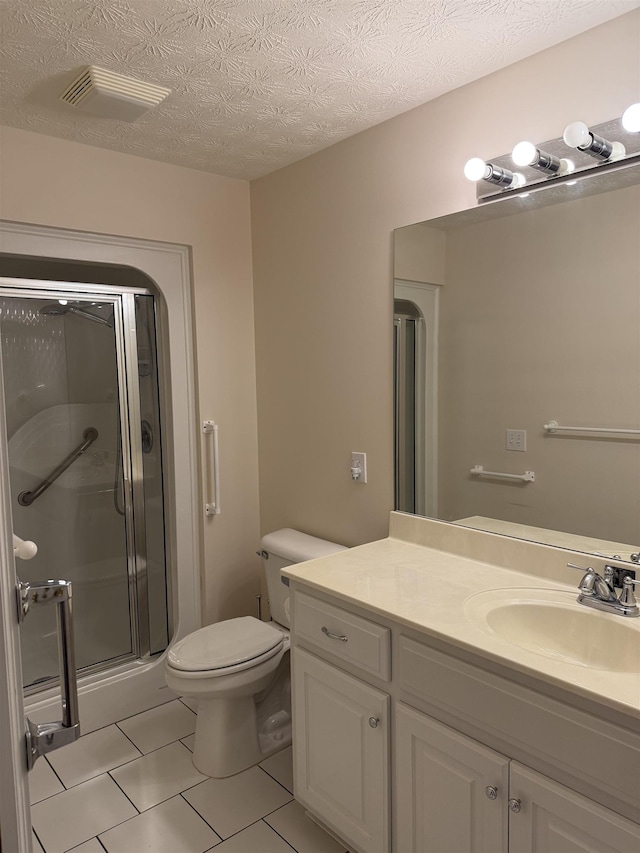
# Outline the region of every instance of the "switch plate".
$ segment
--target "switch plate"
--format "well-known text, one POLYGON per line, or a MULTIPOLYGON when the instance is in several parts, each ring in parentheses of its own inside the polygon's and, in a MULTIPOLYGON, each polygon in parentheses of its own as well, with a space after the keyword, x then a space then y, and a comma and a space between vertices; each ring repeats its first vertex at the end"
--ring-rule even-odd
POLYGON ((526 451, 526 430, 522 430, 506 429, 506 449, 512 451, 526 451))
POLYGON ((351 470, 352 478, 356 483, 367 484, 367 474, 366 453, 362 452, 352 452, 351 457, 351 470), (358 477, 354 475, 359 471, 358 477))

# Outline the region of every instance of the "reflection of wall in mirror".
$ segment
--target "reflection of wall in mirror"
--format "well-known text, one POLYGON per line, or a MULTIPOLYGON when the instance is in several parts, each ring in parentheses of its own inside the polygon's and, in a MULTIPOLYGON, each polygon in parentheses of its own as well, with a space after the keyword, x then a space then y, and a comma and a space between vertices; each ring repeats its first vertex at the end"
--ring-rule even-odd
POLYGON ((637 428, 640 423, 640 259, 638 253, 640 188, 633 187, 446 232, 446 283, 441 292, 439 430, 439 509, 442 518, 453 519, 479 515, 630 543, 640 540, 640 443, 634 438, 609 439, 572 434, 545 435, 542 425, 553 418, 564 424, 637 428), (496 471, 536 471, 536 484, 524 485, 470 478, 469 470, 476 463, 496 471), (527 430, 527 448, 525 453, 506 451, 507 428, 527 430))

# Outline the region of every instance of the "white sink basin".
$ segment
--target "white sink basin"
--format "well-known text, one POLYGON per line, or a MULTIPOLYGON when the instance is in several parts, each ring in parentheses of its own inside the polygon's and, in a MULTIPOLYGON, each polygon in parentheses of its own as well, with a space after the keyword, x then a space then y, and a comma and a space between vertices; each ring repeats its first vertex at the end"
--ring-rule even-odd
POLYGON ((640 668, 640 618, 625 617, 590 609, 576 602, 577 594, 560 590, 530 589, 521 588, 490 590, 468 597, 464 603, 465 616, 476 626, 502 640, 531 652, 567 663, 594 669, 624 672, 638 672, 640 668))

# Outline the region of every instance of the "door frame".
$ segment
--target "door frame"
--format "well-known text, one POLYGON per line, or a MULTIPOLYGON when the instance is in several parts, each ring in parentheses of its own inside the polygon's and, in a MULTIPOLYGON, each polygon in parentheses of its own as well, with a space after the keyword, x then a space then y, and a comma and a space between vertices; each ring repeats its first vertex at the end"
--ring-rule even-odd
MULTIPOLYGON (((201 493, 199 417, 195 371, 195 345, 193 324, 192 259, 190 246, 116 235, 100 234, 0 220, 0 251, 36 259, 60 259, 97 264, 127 266, 144 274, 161 296, 163 305, 158 318, 159 333, 169 344, 159 356, 165 380, 161 388, 161 397, 166 408, 167 480, 171 508, 166 519, 170 596, 173 615, 171 644, 201 626, 201 567, 203 563, 203 544, 201 519, 204 515, 204 497, 201 493)), ((105 693, 118 688, 123 715, 129 715, 170 700, 164 681, 163 656, 117 668, 112 675, 87 676, 79 688, 84 733, 114 722, 105 693)), ((49 719, 59 706, 59 692, 54 690, 43 693, 41 701, 29 701, 30 715, 37 723, 49 719)))
MULTIPOLYGON (((6 441, 0 441, 0 651, 4 663, 0 677, 0 753, 2 757, 0 764, 0 828, 2 848, 8 850, 19 850, 28 853, 32 850, 32 835, 26 748, 20 648, 20 625, 18 617, 16 590, 17 580, 12 536, 13 532, 10 500, 8 451, 6 441)), ((0 350, 0 435, 6 436, 6 424, 2 364, 2 354, 0 350)))

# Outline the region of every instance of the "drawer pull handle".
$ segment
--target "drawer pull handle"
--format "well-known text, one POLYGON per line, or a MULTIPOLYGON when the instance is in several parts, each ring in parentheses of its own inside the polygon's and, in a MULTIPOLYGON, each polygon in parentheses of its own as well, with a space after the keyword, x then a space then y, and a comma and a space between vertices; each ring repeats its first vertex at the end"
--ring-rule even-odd
POLYGON ((494 786, 487 786, 485 789, 485 793, 488 799, 492 800, 496 800, 498 796, 498 789, 494 786))
POLYGON ((377 728, 380 721, 379 718, 373 717, 373 716, 368 719, 368 722, 371 728, 377 728))
POLYGON ((322 626, 321 630, 323 634, 329 638, 338 640, 342 642, 348 642, 348 637, 344 635, 340 635, 336 634, 330 632, 326 626, 322 626))
POLYGON ((518 814, 521 810, 521 800, 519 799, 513 798, 508 800, 509 809, 513 812, 518 814))

